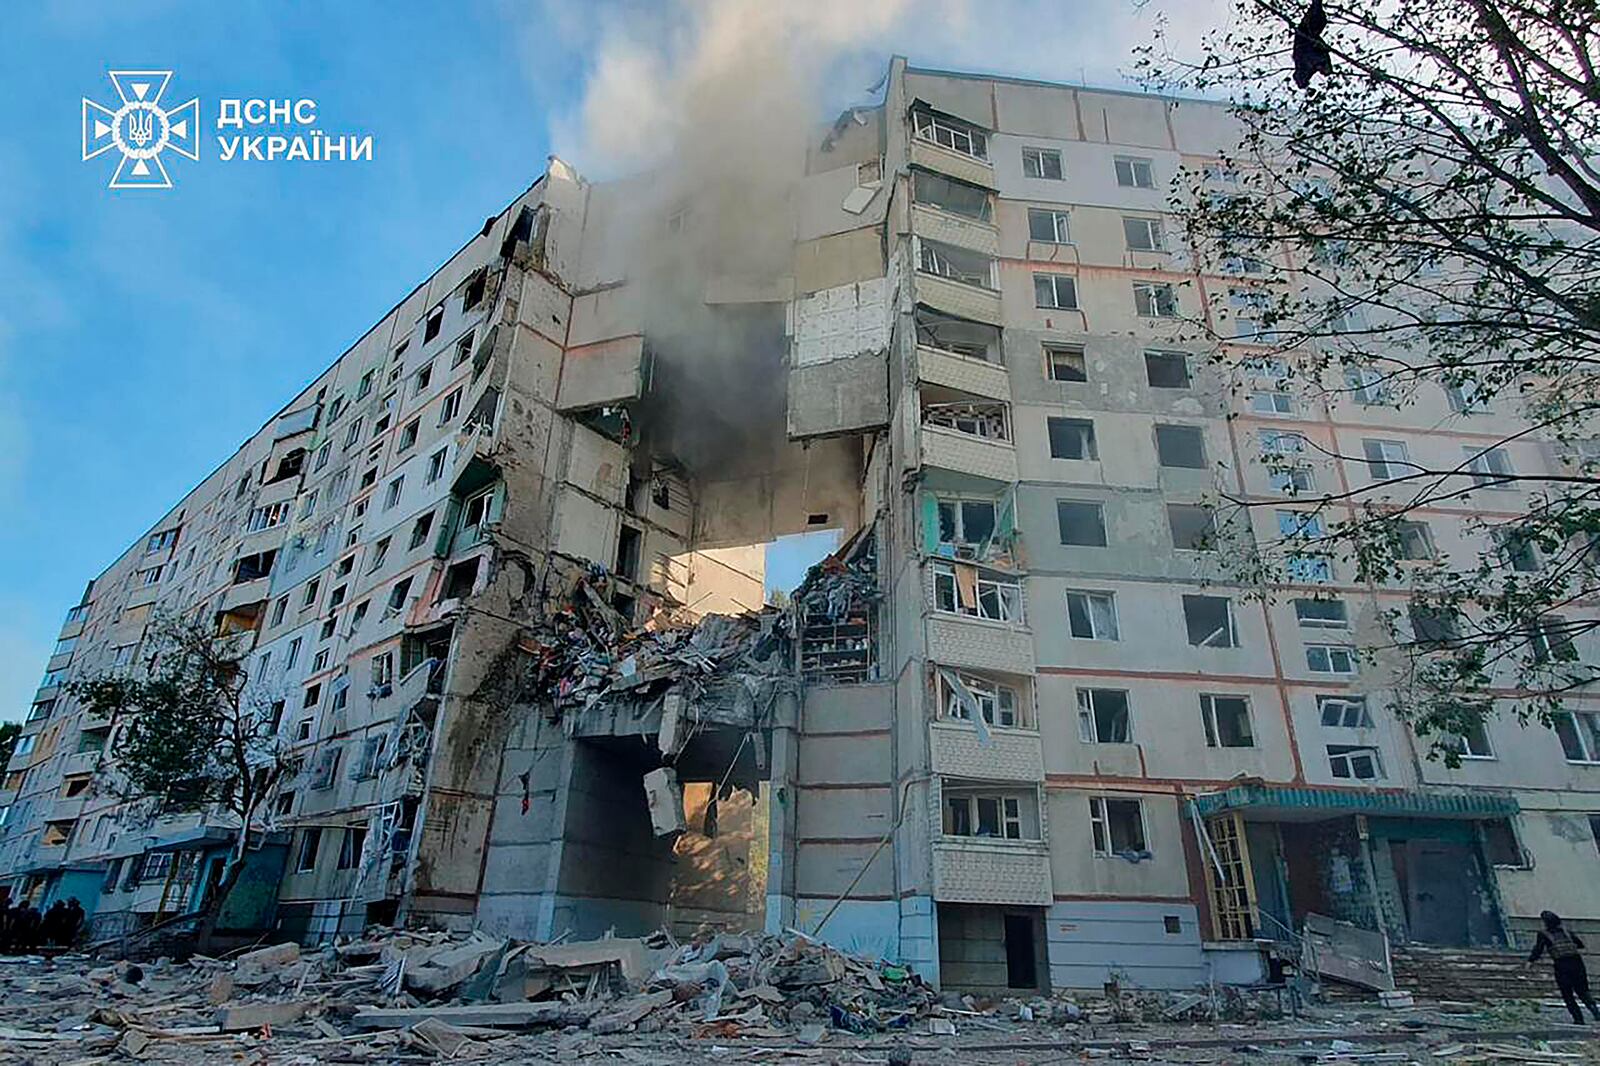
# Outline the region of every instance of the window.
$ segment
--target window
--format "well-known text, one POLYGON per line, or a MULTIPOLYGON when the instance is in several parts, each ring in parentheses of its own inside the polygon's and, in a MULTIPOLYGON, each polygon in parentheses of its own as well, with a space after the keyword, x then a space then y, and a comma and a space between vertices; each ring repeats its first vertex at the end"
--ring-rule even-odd
POLYGON ((1191 384, 1187 353, 1164 351, 1149 351, 1144 353, 1147 381, 1151 388, 1174 389, 1188 389, 1191 384))
POLYGON ((147 540, 145 554, 153 554, 170 549, 178 540, 178 530, 171 529, 151 534, 147 540))
POLYGON ((1251 393, 1251 408, 1254 413, 1272 415, 1292 415, 1295 411, 1294 397, 1290 392, 1279 390, 1256 390, 1251 393))
POLYGON ((1100 855, 1139 854, 1148 852, 1141 802, 1136 799, 1117 799, 1095 796, 1088 799, 1094 852, 1100 855))
POLYGON ((993 795, 947 794, 945 798, 945 812, 944 831, 946 835, 1014 839, 1022 839, 1021 800, 1015 797, 993 795))
POLYGON ((309 718, 300 719, 296 724, 296 742, 310 740, 312 733, 313 719, 309 718))
POLYGON ((403 489, 404 479, 403 475, 393 479, 387 487, 383 508, 385 510, 391 509, 399 503, 403 489))
POLYGON ((1485 856, 1491 866, 1532 869, 1531 858, 1525 853, 1509 820, 1501 819, 1481 823, 1482 827, 1485 856))
POLYGON ((1371 477, 1376 481, 1380 481, 1405 476, 1416 469, 1410 464, 1407 446, 1401 441, 1370 439, 1364 439, 1362 443, 1363 451, 1371 477))
POLYGON ((1338 599, 1298 598, 1293 601, 1298 624, 1304 628, 1316 628, 1347 629, 1349 624, 1346 602, 1338 599))
POLYGON ((452 369, 459 366, 470 358, 475 337, 474 331, 469 331, 457 341, 451 363, 452 369))
POLYGON ((319 494, 317 490, 312 490, 307 495, 302 498, 301 505, 298 516, 299 520, 303 521, 311 517, 315 512, 319 494))
POLYGON ((426 343, 436 338, 441 330, 444 313, 443 307, 432 310, 427 317, 424 328, 423 342, 426 343))
POLYGON ((412 577, 406 577, 392 587, 387 603, 388 609, 397 612, 403 609, 412 581, 412 577))
POLYGON ((292 501, 284 501, 256 508, 250 511, 246 521, 245 532, 255 532, 274 527, 288 520, 292 507, 292 501))
POLYGON ((1377 747, 1371 746, 1327 745, 1327 752, 1332 776, 1339 779, 1384 780, 1385 776, 1377 747))
POLYGON ((1169 527, 1175 549, 1193 551, 1215 551, 1217 547, 1214 514, 1212 507, 1196 504, 1166 504, 1169 527))
POLYGON ((1183 594, 1182 605, 1188 640, 1193 647, 1238 647, 1239 643, 1229 598, 1195 594, 1183 594))
POLYGON ((342 747, 328 747, 319 752, 315 770, 309 787, 314 790, 330 789, 336 777, 342 754, 342 747))
POLYGON ((487 268, 480 268, 470 277, 463 294, 463 311, 469 311, 476 307, 483 299, 486 291, 487 279, 487 268))
POLYGON ((363 419, 359 417, 351 422, 347 428, 346 435, 343 444, 343 448, 347 450, 360 441, 363 424, 363 419))
POLYGON ((1105 547, 1107 543, 1102 504, 1095 502, 1067 500, 1057 500, 1059 530, 1061 541, 1063 545, 1105 547))
POLYGON ((285 671, 290 670, 295 666, 297 661, 302 642, 302 638, 296 637, 290 641, 285 659, 285 671))
POLYGON ((454 419, 460 412, 464 391, 464 387, 458 387, 446 396, 440 408, 438 423, 441 427, 454 419))
POLYGON ((1114 595, 1108 592, 1068 591, 1066 597, 1070 636, 1077 639, 1106 640, 1114 641, 1120 639, 1114 595))
POLYGON ((340 578, 345 577, 352 573, 354 569, 357 553, 353 552, 339 559, 334 568, 334 578, 340 578))
MULTIPOLYGON (((992 213, 991 197, 989 191, 926 170, 918 169, 912 172, 913 199, 918 203, 931 204, 945 211, 986 222, 990 220, 992 213)), ((858 168, 857 185, 868 184, 862 171, 858 168)), ((874 160, 872 164, 878 168, 881 176, 881 160, 874 160)))
POLYGON ((358 401, 367 396, 372 390, 374 376, 376 372, 375 370, 368 370, 360 379, 356 393, 355 398, 358 401))
POLYGON ((1275 516, 1280 536, 1284 538, 1303 539, 1309 540, 1323 538, 1326 533, 1324 519, 1317 513, 1286 510, 1277 510, 1275 516))
POLYGON ((374 687, 380 687, 393 684, 394 668, 394 657, 392 652, 386 652, 370 658, 370 666, 371 682, 374 687))
POLYGON ((164 879, 172 868, 173 856, 171 852, 151 852, 144 855, 142 865, 135 883, 164 879))
POLYGON ((1430 530, 1426 523, 1413 520, 1401 520, 1396 523, 1395 528, 1400 558, 1407 560, 1426 560, 1434 558, 1435 552, 1430 530))
POLYGON ((1063 244, 1071 243, 1068 212, 1062 210, 1039 208, 1029 208, 1028 212, 1029 234, 1030 240, 1046 243, 1063 244))
POLYGON ((1044 347, 1049 378, 1054 381, 1083 383, 1088 381, 1086 369, 1085 355, 1082 349, 1048 345, 1044 347))
POLYGON ((1206 465, 1203 429, 1197 426, 1157 424, 1155 428, 1155 440, 1159 464, 1164 467, 1175 468, 1204 469, 1206 465))
POLYGON ((1318 695, 1317 700, 1320 720, 1323 727, 1338 728, 1373 728, 1373 722, 1365 698, 1357 696, 1338 696, 1318 695))
POLYGON ((1450 738, 1450 744, 1460 759, 1494 760, 1495 756, 1487 732, 1486 723, 1480 719, 1468 727, 1466 731, 1450 738))
POLYGON ((1350 675, 1356 673, 1356 658, 1354 649, 1350 646, 1319 644, 1307 644, 1305 650, 1307 667, 1310 672, 1343 675, 1350 675))
POLYGON ((430 456, 425 480, 425 484, 431 484, 439 479, 443 474, 448 451, 448 447, 441 448, 430 456))
POLYGON ((1600 713, 1581 711, 1560 713, 1554 716, 1554 727, 1568 761, 1589 763, 1600 762, 1600 713))
POLYGON ((1200 702, 1207 747, 1254 747, 1254 743, 1247 698, 1241 696, 1201 695, 1200 702))
POLYGON ((1136 314, 1147 317, 1176 317, 1178 313, 1176 296, 1172 284, 1163 282, 1137 282, 1132 285, 1136 314))
MULTIPOLYGON (((328 649, 321 649, 315 653, 312 663, 311 672, 316 674, 327 668, 330 653, 328 649)), ((329 619, 329 625, 331 626, 333 620, 329 619)))
POLYGON ((350 826, 343 829, 336 868, 340 870, 354 869, 359 863, 364 849, 367 831, 365 827, 350 826))
POLYGON ((431 384, 432 363, 431 361, 418 369, 415 374, 412 391, 414 397, 424 392, 431 384))
POLYGON ((1379 405, 1389 403, 1391 399, 1384 375, 1375 369, 1363 367, 1351 367, 1345 371, 1345 383, 1355 401, 1364 405, 1379 405))
POLYGON ((375 543, 369 559, 368 572, 370 573, 380 569, 386 560, 387 553, 390 547, 393 538, 386 536, 375 543))
POLYGON ((414 419, 403 427, 399 435, 397 446, 397 452, 404 452, 415 445, 419 436, 420 419, 414 419))
POLYGON ((914 130, 917 137, 947 149, 981 159, 986 159, 986 135, 979 129, 948 117, 920 110, 914 113, 914 130))
POLYGON ((1047 417, 1047 426, 1051 457, 1055 459, 1088 460, 1099 460, 1093 422, 1087 419, 1056 417, 1047 417))
POLYGON ((1077 309, 1075 277, 1059 273, 1035 273, 1033 276, 1036 306, 1040 308, 1061 309, 1077 309))
POLYGON ((303 694, 302 708, 307 709, 312 708, 318 705, 320 701, 321 687, 320 683, 308 685, 303 694))
POLYGON ((1131 743, 1131 715, 1128 694, 1123 690, 1089 688, 1078 689, 1076 695, 1078 707, 1080 739, 1086 743, 1131 743))
POLYGON ((417 519, 414 524, 411 533, 407 550, 414 550, 424 543, 430 531, 434 513, 430 511, 417 519))
POLYGON ((1464 449, 1466 460, 1466 468, 1472 476, 1475 485, 1479 487, 1505 488, 1511 487, 1499 479, 1511 476, 1513 472, 1508 455, 1502 447, 1496 447, 1480 450, 1469 446, 1464 449))
POLYGON ((491 488, 476 495, 467 501, 463 508, 462 529, 476 533, 492 519, 492 507, 495 490, 491 488))
POLYGON ((1003 580, 986 576, 974 566, 955 567, 948 564, 937 564, 934 573, 936 610, 996 621, 1022 623, 1023 615, 1020 584, 1014 580, 1003 580))
POLYGON ((630 581, 637 580, 643 544, 643 532, 638 528, 624 524, 620 526, 613 570, 617 577, 630 581))
POLYGON ((1485 410, 1488 405, 1482 395, 1482 389, 1477 381, 1469 379, 1458 384, 1445 385, 1446 398, 1453 412, 1464 414, 1468 414, 1485 410))
POLYGON ((386 735, 368 736, 364 741, 361 754, 352 774, 354 780, 366 780, 377 776, 385 764, 385 756, 388 739, 386 735))
POLYGON ((1132 251, 1160 251, 1164 249, 1162 228, 1159 220, 1146 218, 1124 217, 1122 223, 1127 248, 1132 251))
POLYGON ((1298 465, 1269 471, 1268 476, 1269 487, 1274 491, 1290 495, 1296 495, 1309 492, 1314 488, 1314 480, 1310 466, 1298 465))
POLYGON ((920 271, 979 287, 990 288, 993 282, 993 260, 986 255, 975 251, 923 238, 917 238, 918 267, 920 271))
POLYGON ((1114 162, 1114 166, 1117 183, 1120 187, 1151 189, 1154 185, 1152 161, 1148 158, 1132 157, 1117 157, 1114 162))
POLYGON ((1499 529, 1494 532, 1494 538, 1499 555, 1506 565, 1514 571, 1523 572, 1537 572, 1543 568, 1533 540, 1512 529, 1499 529))
POLYGON ((302 873, 314 872, 320 847, 322 831, 320 827, 308 827, 300 830, 301 836, 296 862, 296 873, 302 873))
POLYGON ((1209 163, 1204 165, 1202 171, 1204 179, 1209 182, 1234 185, 1239 184, 1239 172, 1225 163, 1209 163))
MULTIPOLYGON (((1016 691, 1008 686, 1000 685, 978 676, 963 673, 956 675, 976 704, 985 722, 991 725, 1009 728, 1017 727, 1023 724, 1019 711, 1019 703, 1016 691)), ((942 672, 938 677, 945 717, 964 720, 970 719, 969 707, 942 672)))
POLYGON ((980 545, 987 542, 993 535, 995 529, 996 507, 992 500, 938 499, 936 507, 939 526, 939 544, 980 545))
POLYGON ((1580 631, 1589 628, 1587 623, 1573 623, 1561 615, 1547 614, 1542 616, 1529 627, 1529 644, 1536 662, 1541 663, 1577 661, 1578 656, 1572 638, 1575 630, 1580 631))
POLYGON ((319 579, 312 579, 305 587, 302 597, 302 608, 310 607, 315 604, 318 596, 320 582, 319 579))
POLYGON ((1064 176, 1061 153, 1057 150, 1032 147, 1022 147, 1023 170, 1025 177, 1040 179, 1062 180, 1064 176))
POLYGON ((364 600, 354 606, 347 635, 352 636, 357 632, 368 611, 370 600, 364 600))

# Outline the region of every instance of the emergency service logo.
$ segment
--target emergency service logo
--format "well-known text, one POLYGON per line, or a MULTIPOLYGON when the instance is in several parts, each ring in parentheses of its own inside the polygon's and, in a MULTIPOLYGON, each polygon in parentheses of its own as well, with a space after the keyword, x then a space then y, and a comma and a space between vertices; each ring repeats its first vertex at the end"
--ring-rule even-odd
POLYGON ((200 117, 198 97, 168 111, 160 102, 172 75, 172 71, 109 71, 109 77, 121 101, 114 110, 86 98, 82 99, 82 157, 85 162, 116 148, 121 157, 108 185, 110 189, 171 188, 173 184, 161 157, 167 150, 191 160, 199 160, 200 117))

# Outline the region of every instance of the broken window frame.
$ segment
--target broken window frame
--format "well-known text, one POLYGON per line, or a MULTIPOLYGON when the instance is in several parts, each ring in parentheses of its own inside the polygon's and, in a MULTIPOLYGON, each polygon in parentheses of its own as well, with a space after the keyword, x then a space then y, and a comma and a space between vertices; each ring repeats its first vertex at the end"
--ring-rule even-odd
POLYGON ((363 825, 346 825, 342 831, 338 858, 336 864, 336 870, 344 871, 358 868, 364 851, 367 828, 363 825))
POLYGON ((1000 503, 992 498, 939 495, 935 497, 935 514, 938 524, 937 543, 954 547, 980 547, 993 539, 1000 513, 1000 503), (989 512, 986 535, 979 537, 970 536, 967 529, 969 522, 968 508, 987 508, 989 512), (951 535, 946 537, 947 528, 951 535))
POLYGON ((1079 309, 1075 275, 1061 272, 1033 272, 1033 279, 1036 309, 1075 310, 1079 309))
POLYGON ((960 792, 946 792, 943 797, 944 807, 941 829, 943 836, 966 839, 1003 840, 1025 840, 1021 807, 1022 797, 1000 793, 960 792), (993 828, 985 832, 986 824, 993 828))
POLYGON ((1099 461, 1099 456, 1094 421, 1090 419, 1065 416, 1047 416, 1047 436, 1051 459, 1056 460, 1081 461, 1099 461))
POLYGON ((919 108, 913 111, 913 134, 919 139, 950 151, 987 162, 987 133, 977 126, 925 109, 919 108))
POLYGON ((1058 498, 1056 502, 1057 506, 1058 534, 1063 545, 1075 547, 1108 547, 1103 501, 1066 498, 1058 498), (1065 520, 1068 513, 1079 507, 1092 508, 1096 516, 1099 534, 1098 538, 1088 541, 1067 540, 1068 524, 1065 520))
POLYGON ((1179 318, 1179 307, 1175 287, 1169 282, 1140 281, 1132 283, 1135 313, 1141 317, 1152 318, 1179 318))
POLYGON ((1314 491, 1315 480, 1312 468, 1306 464, 1297 464, 1277 469, 1268 470, 1268 485, 1271 490, 1289 496, 1293 496, 1314 491))
POLYGON ((1378 781, 1387 779, 1380 750, 1376 745, 1326 745, 1330 774, 1338 780, 1378 781))
POLYGON ((1219 539, 1215 508, 1208 505, 1182 502, 1167 502, 1166 508, 1169 530, 1175 551, 1217 552, 1219 539), (1174 521, 1175 514, 1192 516, 1198 513, 1204 515, 1204 529, 1200 530, 1201 522, 1185 522, 1185 532, 1189 524, 1201 532, 1198 538, 1192 537, 1180 542, 1180 525, 1174 521))
POLYGON ((1149 387, 1166 390, 1186 390, 1192 388, 1192 377, 1189 365, 1189 353, 1180 351, 1150 349, 1143 352, 1146 374, 1146 380, 1149 387), (1157 374, 1153 372, 1158 365, 1171 368, 1174 364, 1182 369, 1181 384, 1172 384, 1167 382, 1178 380, 1176 375, 1157 374), (1158 376, 1164 380, 1158 381, 1158 376))
POLYGON ((1099 590, 1067 589, 1064 594, 1067 612, 1067 627, 1069 638, 1079 640, 1120 641, 1120 626, 1114 592, 1099 590))
POLYGON ((977 568, 973 605, 969 608, 962 604, 954 564, 936 562, 933 569, 934 610, 949 615, 1019 626, 1026 622, 1022 585, 1018 579, 987 576, 981 568, 977 568))
POLYGON ((1255 737, 1249 696, 1235 694, 1216 694, 1204 693, 1199 696, 1203 728, 1207 746, 1211 748, 1256 748, 1255 737), (1222 722, 1218 715, 1219 700, 1230 704, 1230 717, 1237 711, 1238 717, 1234 720, 1234 727, 1227 735, 1222 728, 1222 722), (1242 721, 1242 731, 1237 725, 1242 721), (1231 737, 1235 742, 1227 742, 1231 737))
POLYGON ((937 427, 980 439, 1008 443, 1012 440, 1009 423, 1009 405, 999 401, 963 401, 957 402, 923 403, 921 410, 923 425, 937 427))
POLYGON ((1079 738, 1085 744, 1133 744, 1132 713, 1131 695, 1127 690, 1098 687, 1088 687, 1075 689, 1079 738), (1106 716, 1104 729, 1101 715, 1106 716))
POLYGON ((1033 242, 1057 245, 1070 245, 1074 243, 1071 236, 1070 212, 1060 208, 1028 207, 1027 213, 1029 240, 1033 242))
POLYGON ((309 826, 300 828, 296 851, 295 874, 305 874, 314 873, 320 853, 322 829, 317 826, 309 826))
POLYGON ((440 448, 430 455, 424 483, 430 485, 442 477, 447 464, 449 447, 447 445, 440 448))
POLYGON ((988 190, 919 167, 912 170, 912 198, 915 203, 962 218, 989 224, 992 220, 992 196, 988 190))
POLYGON ((918 272, 990 291, 995 291, 995 260, 981 252, 918 236, 915 240, 916 263, 918 272))
MULTIPOLYGON (((1009 729, 1029 728, 1022 713, 1022 703, 1017 689, 978 675, 954 671, 978 705, 984 721, 990 726, 1009 729)), ((941 673, 936 678, 940 699, 938 704, 944 718, 962 721, 970 720, 969 710, 941 673)))
POLYGON ((424 545, 431 530, 435 512, 430 510, 417 518, 414 522, 408 544, 407 551, 413 551, 424 545))
POLYGON ((470 329, 456 341, 451 363, 451 369, 458 367, 467 361, 471 356, 476 333, 476 329, 470 329))
POLYGON ((1094 795, 1088 798, 1093 854, 1098 857, 1113 857, 1123 853, 1147 853, 1149 849, 1149 834, 1142 799, 1131 797, 1094 795), (1130 805, 1137 818, 1137 839, 1130 839, 1127 834, 1130 805), (1118 835, 1123 837, 1121 843, 1128 846, 1118 847, 1118 835), (1123 827, 1121 835, 1117 831, 1119 821, 1123 827))
POLYGON ((1293 600, 1297 623, 1299 627, 1306 629, 1348 630, 1350 626, 1347 601, 1337 598, 1299 597, 1293 600), (1321 608, 1327 608, 1326 614, 1319 616, 1316 612, 1321 608))
POLYGON ((1182 423, 1158 423, 1154 425, 1153 430, 1158 466, 1167 469, 1183 469, 1204 470, 1209 468, 1204 427, 1182 423), (1182 459, 1189 443, 1195 443, 1195 462, 1176 462, 1168 460, 1182 459))
POLYGON ((1065 170, 1062 152, 1058 149, 1045 148, 1034 146, 1023 146, 1020 151, 1022 175, 1027 179, 1060 181, 1065 180, 1065 170))
POLYGON ((1366 697, 1360 695, 1334 694, 1318 694, 1316 698, 1319 722, 1325 728, 1369 729, 1375 726, 1366 697))
POLYGON ((1181 595, 1183 617, 1189 646, 1201 648, 1237 648, 1241 646, 1239 631, 1231 597, 1186 593, 1181 595), (1191 617, 1191 609, 1197 610, 1203 607, 1212 607, 1220 602, 1224 613, 1223 624, 1210 629, 1199 640, 1195 639, 1199 621, 1191 617))
POLYGON ((1047 379, 1059 383, 1088 383, 1088 377, 1085 349, 1081 346, 1065 345, 1045 343, 1042 347, 1047 379))
POLYGON ((438 418, 437 425, 443 427, 456 417, 460 412, 464 396, 465 386, 459 386, 444 397, 441 403, 438 418))

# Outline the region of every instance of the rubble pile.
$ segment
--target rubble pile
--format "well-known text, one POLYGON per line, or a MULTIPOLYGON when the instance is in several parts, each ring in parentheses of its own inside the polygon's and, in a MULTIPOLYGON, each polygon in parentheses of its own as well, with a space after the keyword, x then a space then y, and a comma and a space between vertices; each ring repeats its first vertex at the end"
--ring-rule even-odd
POLYGON ((522 640, 522 649, 533 657, 531 687, 536 695, 550 699, 556 709, 587 708, 609 697, 647 699, 674 685, 687 686, 686 697, 693 698, 715 680, 733 676, 779 675, 789 670, 792 642, 792 618, 789 611, 772 607, 740 615, 709 615, 697 623, 683 620, 669 610, 656 611, 643 626, 634 626, 606 600, 611 580, 604 567, 591 563, 574 579, 560 606, 546 616, 536 632, 522 640))

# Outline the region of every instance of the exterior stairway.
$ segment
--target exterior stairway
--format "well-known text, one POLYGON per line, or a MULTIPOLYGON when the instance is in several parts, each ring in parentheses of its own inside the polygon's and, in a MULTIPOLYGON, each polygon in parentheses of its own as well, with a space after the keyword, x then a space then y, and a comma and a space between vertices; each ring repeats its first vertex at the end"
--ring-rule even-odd
POLYGON ((1528 964, 1525 953, 1501 949, 1427 947, 1416 945, 1394 945, 1391 950, 1396 988, 1412 992, 1420 998, 1474 1002, 1513 999, 1551 998, 1557 995, 1549 961, 1528 964))

